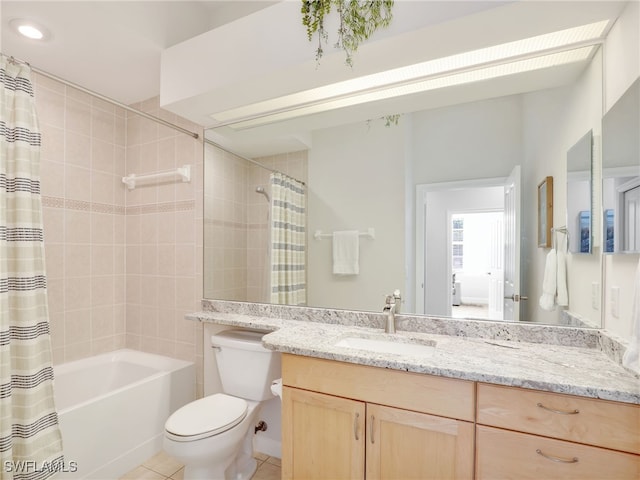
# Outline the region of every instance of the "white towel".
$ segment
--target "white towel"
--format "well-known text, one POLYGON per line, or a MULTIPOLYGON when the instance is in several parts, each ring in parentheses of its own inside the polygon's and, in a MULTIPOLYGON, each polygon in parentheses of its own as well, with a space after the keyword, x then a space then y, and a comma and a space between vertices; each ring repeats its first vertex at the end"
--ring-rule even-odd
POLYGON ((632 331, 629 345, 623 356, 622 365, 637 374, 640 374, 640 261, 639 261, 636 273, 633 302, 631 314, 631 325, 632 331))
POLYGON ((359 231, 339 231, 333 233, 333 273, 339 275, 355 275, 359 274, 359 231))
POLYGON ((566 236, 562 235, 557 253, 557 274, 556 278, 557 288, 557 292, 556 305, 563 307, 567 307, 569 304, 567 283, 566 250, 566 236))
POLYGON ((557 257, 555 249, 551 249, 546 258, 544 275, 542 288, 543 292, 539 300, 540 307, 545 310, 552 311, 555 307, 555 298, 557 283, 557 257))

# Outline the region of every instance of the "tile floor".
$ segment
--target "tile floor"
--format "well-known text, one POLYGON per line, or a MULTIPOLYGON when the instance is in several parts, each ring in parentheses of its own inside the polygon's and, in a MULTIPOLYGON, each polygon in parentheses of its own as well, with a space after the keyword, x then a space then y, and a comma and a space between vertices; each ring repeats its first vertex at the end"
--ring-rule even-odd
MULTIPOLYGON (((121 477, 120 480, 183 480, 184 466, 162 451, 146 461, 141 465, 121 477)), ((258 462, 257 472, 253 475, 252 480, 279 480, 281 477, 281 468, 280 459, 260 454, 256 454, 256 458, 258 462)))

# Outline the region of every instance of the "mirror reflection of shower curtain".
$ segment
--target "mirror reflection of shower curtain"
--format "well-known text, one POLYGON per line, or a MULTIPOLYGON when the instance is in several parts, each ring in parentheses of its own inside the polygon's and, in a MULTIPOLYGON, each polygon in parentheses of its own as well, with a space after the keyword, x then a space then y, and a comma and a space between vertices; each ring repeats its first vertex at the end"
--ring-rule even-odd
POLYGON ((270 303, 271 299, 271 230, 270 226, 271 222, 271 211, 272 207, 270 198, 268 198, 269 202, 267 210, 265 227, 266 231, 266 237, 265 241, 266 245, 265 251, 264 262, 262 266, 262 270, 260 282, 260 302, 270 303))
POLYGON ((291 305, 306 305, 306 199, 305 186, 302 182, 281 173, 272 173, 270 177, 271 191, 271 303, 291 305))

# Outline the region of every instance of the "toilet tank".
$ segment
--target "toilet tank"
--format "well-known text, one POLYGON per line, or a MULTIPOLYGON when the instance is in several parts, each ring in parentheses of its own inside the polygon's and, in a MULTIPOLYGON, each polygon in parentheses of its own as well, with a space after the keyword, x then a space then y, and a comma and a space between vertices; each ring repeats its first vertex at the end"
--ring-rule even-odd
POLYGON ((262 347, 261 339, 267 332, 235 330, 227 330, 211 336, 211 343, 215 353, 219 373, 224 393, 249 400, 261 401, 273 398, 273 394, 270 389, 272 382, 281 377, 281 354, 262 347))

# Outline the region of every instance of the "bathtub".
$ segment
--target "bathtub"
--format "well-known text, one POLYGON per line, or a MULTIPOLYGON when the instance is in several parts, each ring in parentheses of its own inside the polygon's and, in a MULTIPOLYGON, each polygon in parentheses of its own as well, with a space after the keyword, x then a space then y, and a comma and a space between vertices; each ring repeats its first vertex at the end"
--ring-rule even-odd
POLYGON ((109 480, 118 478, 161 450, 165 421, 172 412, 195 398, 195 367, 193 363, 127 349, 54 366, 54 392, 62 435, 65 459, 65 470, 55 478, 109 480))

